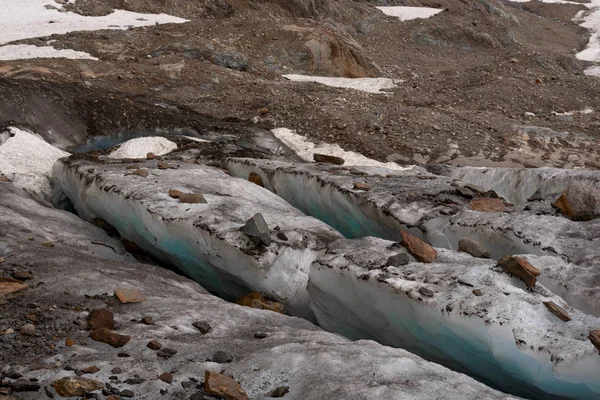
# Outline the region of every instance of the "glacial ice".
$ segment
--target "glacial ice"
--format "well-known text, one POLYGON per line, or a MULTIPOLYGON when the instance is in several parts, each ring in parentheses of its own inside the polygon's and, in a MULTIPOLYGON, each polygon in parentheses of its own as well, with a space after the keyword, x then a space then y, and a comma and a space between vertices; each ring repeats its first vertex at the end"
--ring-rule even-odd
POLYGON ((146 158, 148 153, 152 153, 156 156, 159 156, 167 154, 178 148, 177 144, 163 137, 157 136, 151 136, 149 137, 142 137, 129 140, 123 143, 115 150, 108 155, 109 158, 129 158, 131 159, 146 158))
POLYGON ((494 267, 495 261, 472 258, 468 255, 440 249, 438 258, 433 264, 411 263, 402 267, 385 267, 386 258, 403 250, 391 242, 374 238, 351 240, 343 239, 330 245, 327 252, 316 260, 311 270, 309 286, 312 307, 322 327, 354 339, 374 339, 381 343, 402 348, 459 371, 467 371, 484 382, 516 395, 542 399, 564 398, 577 399, 600 398, 600 378, 597 373, 600 363, 598 352, 586 338, 588 332, 600 326, 600 320, 572 308, 540 284, 529 293, 522 282, 494 267), (549 312, 542 302, 550 300, 567 309, 572 319, 566 324, 549 312), (419 289, 424 287, 435 292, 431 298, 420 294, 419 289), (483 290, 480 298, 471 292, 475 289, 483 290))
POLYGON ((306 287, 310 265, 320 251, 331 241, 341 237, 339 233, 316 219, 304 215, 279 197, 248 181, 233 178, 217 168, 184 163, 165 169, 157 169, 157 160, 140 162, 134 167, 148 169, 150 175, 146 178, 132 173, 125 162, 119 160, 99 162, 69 159, 57 162, 53 169, 59 186, 71 200, 79 214, 86 219, 101 218, 116 228, 123 237, 133 241, 151 254, 176 266, 209 290, 229 300, 234 300, 254 290, 285 304, 292 315, 311 318, 306 287), (269 247, 258 246, 239 230, 257 212, 261 212, 272 231, 273 241, 269 247), (208 202, 204 204, 185 204, 167 195, 170 189, 202 194, 208 202), (278 239, 274 230, 277 226, 287 236, 287 240, 278 239))

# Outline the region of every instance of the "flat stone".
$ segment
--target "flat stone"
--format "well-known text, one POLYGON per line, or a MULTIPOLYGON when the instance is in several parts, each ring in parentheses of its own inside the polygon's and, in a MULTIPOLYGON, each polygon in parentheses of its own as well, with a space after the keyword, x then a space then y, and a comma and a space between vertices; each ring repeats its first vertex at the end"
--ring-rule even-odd
POLYGON ((7 297, 11 297, 16 294, 26 289, 28 285, 11 278, 0 278, 0 298, 7 297))
POLYGON ((105 308, 102 309, 94 310, 87 316, 86 323, 89 330, 94 330, 98 329, 105 328, 112 330, 115 328, 114 318, 114 314, 109 310, 105 308))
POLYGON ((285 308, 283 304, 270 300, 261 294, 256 292, 252 292, 247 295, 242 297, 236 301, 236 304, 252 308, 268 310, 280 313, 285 313, 285 308))
POLYGON ((65 397, 82 396, 90 392, 104 388, 104 384, 99 381, 86 378, 76 377, 66 377, 55 381, 52 385, 58 395, 65 397))
POLYGON ((542 303, 548 308, 549 311, 563 321, 567 322, 571 320, 571 318, 567 312, 563 308, 559 306, 555 303, 551 301, 550 301, 542 303))
POLYGON ((431 290, 425 287, 420 287, 419 289, 419 293, 424 296, 427 297, 432 297, 434 296, 434 292, 431 290))
POLYGON ((206 371, 205 374, 204 389, 207 394, 228 400, 249 400, 247 393, 243 389, 240 384, 229 377, 212 371, 206 371))
POLYGON ((192 324, 195 328, 199 330, 202 334, 206 334, 210 332, 212 329, 211 325, 207 322, 203 321, 197 321, 192 324))
POLYGON ((264 187, 264 185, 261 176, 254 172, 251 172, 249 175, 248 180, 253 183, 257 184, 259 186, 264 187))
POLYGON ((147 347, 151 349, 152 350, 159 350, 162 348, 162 344, 156 340, 150 340, 152 341, 148 342, 147 347))
POLYGON ((315 153, 313 156, 314 161, 316 162, 325 163, 329 163, 337 165, 343 165, 346 161, 342 158, 334 156, 315 153))
POLYGON ((173 376, 172 374, 168 372, 165 372, 160 375, 159 375, 158 379, 166 383, 171 384, 172 384, 173 380, 173 376))
POLYGON ((434 261, 437 257, 438 253, 433 247, 419 239, 411 235, 405 231, 401 232, 402 239, 402 243, 408 250, 418 261, 426 263, 430 263, 434 261))
POLYGON ((135 169, 132 173, 139 176, 143 177, 147 177, 149 175, 149 171, 147 169, 141 168, 135 169))
POLYGON ((354 182, 353 186, 355 190, 370 191, 372 187, 365 182, 354 182))
POLYGON ((290 390, 289 386, 281 386, 272 390, 267 396, 273 398, 279 398, 283 397, 287 394, 288 394, 290 390))
POLYGON ((99 372, 101 370, 96 366, 90 366, 80 370, 85 374, 91 374, 99 372))
POLYGON ((596 348, 600 351, 600 328, 599 330, 595 330, 590 332, 588 338, 596 348))
POLYGON ((269 247, 272 241, 269 228, 261 213, 257 213, 251 218, 250 218, 242 228, 241 231, 248 236, 269 247))
POLYGON ((18 380, 10 383, 9 386, 13 392, 33 392, 37 391, 41 389, 41 386, 37 383, 29 381, 31 380, 25 379, 18 379, 18 380))
POLYGON ((11 272, 11 277, 17 280, 22 281, 33 279, 33 274, 29 273, 31 272, 20 271, 16 271, 12 273, 11 272))
POLYGON ((202 194, 194 193, 181 193, 178 198, 181 204, 182 203, 193 204, 197 204, 208 203, 202 194))
POLYGON ((125 390, 120 391, 119 395, 123 398, 133 398, 135 395, 133 391, 129 389, 125 389, 125 390))
POLYGON ((47 248, 55 247, 55 242, 53 241, 45 241, 41 243, 44 247, 49 247, 47 248))
POLYGON ((399 253, 397 254, 389 257, 386 263, 386 266, 397 267, 406 265, 410 263, 410 258, 408 254, 404 253, 399 253))
POLYGON ((130 385, 138 385, 143 383, 147 381, 143 378, 139 378, 139 377, 137 378, 132 378, 126 379, 123 383, 130 385))
POLYGON ((262 332, 258 332, 254 334, 254 337, 258 339, 263 339, 268 337, 268 335, 266 333, 262 332))
POLYGON ((471 201, 469 206, 471 210, 482 212, 505 212, 505 207, 504 203, 501 199, 493 198, 476 198, 471 201))
POLYGON ((540 275, 540 271, 535 267, 525 260, 519 257, 505 255, 498 263, 505 271, 510 273, 520 279, 530 288, 535 286, 537 280, 536 277, 540 275))
POLYGON ((177 200, 182 193, 183 195, 183 192, 179 190, 175 189, 169 189, 168 194, 169 196, 173 198, 177 198, 177 200))
POLYGON ((177 350, 169 348, 162 348, 157 352, 157 356, 161 358, 169 358, 177 354, 177 350))
POLYGON ((99 328, 101 329, 92 330, 89 335, 93 340, 108 344, 115 348, 119 348, 124 346, 131 340, 131 336, 127 335, 123 335, 113 332, 106 328, 99 328))
POLYGON ((147 301, 147 298, 136 289, 122 288, 118 288, 114 291, 114 295, 122 304, 129 303, 139 303, 147 301))
POLYGON ((483 292, 479 289, 475 289, 471 292, 476 296, 479 296, 477 297, 483 296, 483 292))
POLYGON ((212 361, 216 363, 228 363, 232 361, 233 360, 233 356, 226 352, 222 351, 218 351, 216 352, 215 352, 212 358, 212 361))
POLYGON ((483 245, 476 241, 470 238, 464 238, 458 241, 458 251, 467 253, 471 255, 476 258, 480 258, 489 259, 491 256, 489 252, 483 245))

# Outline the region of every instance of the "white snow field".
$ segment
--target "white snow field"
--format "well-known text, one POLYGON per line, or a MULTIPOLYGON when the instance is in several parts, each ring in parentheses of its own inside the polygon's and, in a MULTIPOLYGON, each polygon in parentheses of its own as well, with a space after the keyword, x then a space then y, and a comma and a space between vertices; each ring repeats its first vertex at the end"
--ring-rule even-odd
POLYGON ((416 19, 429 18, 443 11, 443 9, 427 7, 394 6, 380 6, 375 8, 377 8, 385 14, 391 16, 396 17, 402 21, 404 21, 416 19))
POLYGON ((343 158, 345 161, 344 166, 368 166, 385 168, 395 170, 403 170, 412 169, 412 166, 406 167, 401 166, 394 162, 389 162, 383 163, 366 157, 358 153, 343 150, 339 145, 335 144, 322 143, 316 144, 310 141, 305 137, 296 133, 296 132, 287 128, 276 128, 271 130, 275 137, 288 147, 303 160, 309 162, 314 162, 313 155, 316 153, 330 155, 343 158))
POLYGON ((51 46, 19 45, 6 45, 0 47, 0 60, 34 59, 35 58, 60 58, 79 59, 98 60, 98 59, 85 52, 77 51, 69 49, 57 49, 51 46))
MULTIPOLYGON (((75 31, 90 31, 106 29, 118 29, 123 30, 132 27, 148 26, 157 24, 189 22, 187 20, 163 14, 145 14, 119 10, 105 16, 94 17, 81 15, 71 12, 59 12, 63 5, 53 0, 2 0, 0 7, 0 19, 1 23, 0 36, 0 45, 19 40, 48 36, 54 34, 63 34, 75 31)), ((20 48, 11 59, 8 50, 0 48, 4 60, 24 58, 30 58, 36 54, 42 54, 36 57, 51 57, 84 58, 93 59, 91 55, 85 56, 79 52, 68 52, 48 46, 44 50, 30 48, 26 49, 20 48)))
POLYGON ((151 136, 147 137, 142 137, 129 140, 123 143, 114 151, 107 156, 110 158, 127 158, 131 159, 146 158, 148 153, 152 153, 156 156, 159 156, 167 154, 178 148, 177 144, 163 137, 156 136, 154 137, 151 136))
POLYGON ((374 238, 341 240, 330 245, 326 254, 320 256, 311 267, 309 290, 312 306, 321 327, 354 339, 374 339, 384 344, 400 347, 459 371, 465 371, 508 392, 529 398, 550 399, 600 399, 600 357, 597 350, 587 338, 589 331, 600 327, 600 320, 571 308, 560 298, 539 284, 530 292, 520 280, 505 273, 491 260, 476 259, 466 254, 440 249, 436 261, 427 265, 413 261, 403 267, 385 267, 387 258, 405 250, 391 242, 374 238), (544 301, 552 301, 566 309, 572 319, 565 323, 545 308, 544 301), (476 289, 481 291, 480 296, 472 292, 476 289))
POLYGON ((57 159, 70 155, 69 154, 51 145, 36 135, 16 127, 10 127, 4 133, 0 133, 0 173, 7 175, 14 185, 23 189, 37 198, 45 198, 50 195, 51 189, 49 180, 53 165, 57 159))
POLYGON ((333 87, 358 90, 369 93, 378 94, 390 94, 384 90, 396 88, 397 83, 403 82, 400 80, 396 80, 388 78, 355 78, 327 77, 292 74, 287 74, 282 76, 290 81, 301 82, 308 82, 317 83, 333 87))
POLYGON ((146 178, 135 174, 120 160, 107 160, 102 163, 80 160, 61 160, 54 165, 54 175, 58 185, 72 201, 80 216, 88 220, 99 217, 115 227, 123 237, 133 241, 147 251, 179 268, 210 291, 230 300, 234 300, 253 291, 262 293, 284 304, 292 315, 311 318, 306 289, 310 265, 320 251, 331 241, 341 237, 335 230, 314 218, 306 216, 277 196, 253 183, 232 177, 217 168, 185 163, 166 169, 157 169, 158 160, 149 160, 135 166, 147 169, 150 175, 146 178), (268 224, 273 243, 260 248, 239 230, 257 213, 261 213, 268 224), (167 194, 171 189, 202 194, 207 203, 184 204, 167 194), (283 233, 286 237, 282 240, 276 233, 283 233))

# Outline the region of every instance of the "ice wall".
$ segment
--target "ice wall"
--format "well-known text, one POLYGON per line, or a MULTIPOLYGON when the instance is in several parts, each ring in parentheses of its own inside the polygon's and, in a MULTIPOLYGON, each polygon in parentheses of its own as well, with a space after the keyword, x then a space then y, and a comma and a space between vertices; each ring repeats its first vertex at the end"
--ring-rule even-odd
POLYGON ((249 182, 232 178, 219 169, 189 164, 167 169, 157 169, 157 161, 147 161, 136 166, 150 171, 148 178, 131 173, 123 162, 97 162, 81 160, 62 160, 53 167, 58 184, 70 199, 81 216, 86 219, 100 217, 116 228, 123 237, 133 241, 150 253, 178 267, 209 290, 229 300, 234 300, 251 291, 257 291, 285 304, 291 314, 311 318, 306 287, 310 265, 322 248, 332 240, 341 237, 337 232, 314 218, 307 217, 273 194, 249 182), (257 212, 262 213, 272 231, 273 242, 267 247, 258 246, 239 230, 257 212), (207 202, 198 204, 181 203, 167 194, 170 189, 203 194, 207 202), (277 225, 287 240, 279 238, 273 230, 277 225))

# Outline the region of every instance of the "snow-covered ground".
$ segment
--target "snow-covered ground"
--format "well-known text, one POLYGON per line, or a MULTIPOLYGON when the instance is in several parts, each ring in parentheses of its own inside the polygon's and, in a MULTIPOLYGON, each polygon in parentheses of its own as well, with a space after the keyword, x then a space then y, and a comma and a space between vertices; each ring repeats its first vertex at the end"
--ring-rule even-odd
POLYGON ((387 15, 396 17, 402 21, 424 18, 429 18, 443 11, 444 10, 439 8, 423 7, 397 6, 382 6, 378 7, 375 7, 387 15))
POLYGON ((312 82, 321 84, 332 87, 352 89, 366 92, 368 93, 383 94, 388 93, 383 90, 389 89, 393 89, 397 83, 401 83, 403 81, 386 78, 352 78, 330 77, 311 76, 307 75, 287 74, 282 76, 290 81, 305 82, 312 82))
POLYGON ((50 194, 50 184, 49 179, 53 165, 57 159, 70 155, 69 154, 51 145, 36 135, 18 128, 11 127, 3 133, 0 133, 0 172, 6 175, 12 180, 13 184, 37 196, 40 195, 43 197, 50 194))
POLYGON ((271 131, 275 136, 278 139, 292 150, 302 159, 308 162, 314 162, 313 156, 315 153, 329 155, 343 158, 345 161, 344 166, 363 166, 378 167, 396 170, 403 170, 412 169, 412 166, 408 167, 401 166, 394 162, 388 162, 384 163, 366 157, 361 154, 355 152, 343 150, 339 145, 335 144, 322 143, 318 144, 309 141, 306 137, 302 136, 287 128, 276 128, 271 131))
POLYGON ((171 152, 177 148, 177 145, 173 142, 163 137, 154 137, 150 136, 148 137, 143 137, 129 140, 120 145, 119 148, 108 155, 109 158, 128 158, 132 159, 141 158, 146 158, 148 153, 152 153, 156 156, 160 156, 171 152))
POLYGON ((51 46, 19 45, 6 45, 0 47, 0 60, 32 59, 35 58, 58 58, 83 59, 96 60, 98 59, 87 53, 68 49, 57 49, 51 46))
MULTIPOLYGON (((105 29, 127 29, 131 27, 148 26, 157 24, 189 22, 187 20, 163 14, 144 14, 121 10, 116 10, 109 15, 97 17, 85 16, 70 12, 59 12, 63 5, 53 0, 2 0, 0 7, 0 45, 19 40, 48 36, 54 34, 63 34, 74 31, 89 31, 105 29)), ((38 49, 16 49, 14 56, 10 59, 8 53, 11 49, 0 50, 3 60, 38 57, 92 58, 92 56, 85 57, 79 52, 70 53, 49 47, 44 50, 38 49)))

